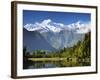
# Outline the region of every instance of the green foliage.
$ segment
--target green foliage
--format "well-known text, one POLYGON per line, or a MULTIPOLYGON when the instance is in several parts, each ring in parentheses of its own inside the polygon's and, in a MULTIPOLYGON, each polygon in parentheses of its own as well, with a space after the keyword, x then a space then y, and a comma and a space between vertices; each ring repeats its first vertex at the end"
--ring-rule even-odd
POLYGON ((65 47, 62 49, 56 52, 49 52, 45 50, 34 50, 31 54, 31 56, 30 53, 28 52, 27 51, 26 47, 24 47, 23 52, 24 54, 28 54, 29 57, 29 55, 32 57, 37 58, 49 58, 58 57, 62 58, 60 57, 65 58, 63 57, 70 58, 90 58, 90 50, 91 52, 90 47, 91 47, 90 42, 91 44, 90 35, 91 37, 90 33, 87 33, 85 36, 85 37, 83 41, 79 41, 77 44, 72 47, 66 48, 65 47))

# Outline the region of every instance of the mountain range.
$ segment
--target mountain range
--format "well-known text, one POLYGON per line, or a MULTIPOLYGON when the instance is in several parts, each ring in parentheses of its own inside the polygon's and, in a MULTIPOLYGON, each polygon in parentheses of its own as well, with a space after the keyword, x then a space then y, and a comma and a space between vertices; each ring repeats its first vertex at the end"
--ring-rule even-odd
POLYGON ((40 50, 38 49, 43 50, 41 49, 51 51, 55 51, 56 49, 51 46, 45 39, 41 34, 36 31, 35 32, 33 31, 34 32, 27 31, 27 30, 23 28, 23 46, 26 47, 27 47, 27 51, 32 52, 30 51, 36 50, 40 50))
POLYGON ((49 19, 42 21, 41 23, 37 22, 33 24, 26 24, 23 29, 23 45, 26 46, 27 46, 28 50, 31 52, 33 50, 41 49, 51 51, 53 51, 61 49, 65 47, 68 48, 66 47, 71 47, 76 44, 78 43, 76 42, 83 40, 84 38, 84 34, 88 33, 89 31, 90 33, 90 22, 84 23, 80 21, 78 21, 78 22, 67 25, 60 23, 56 23, 49 19))

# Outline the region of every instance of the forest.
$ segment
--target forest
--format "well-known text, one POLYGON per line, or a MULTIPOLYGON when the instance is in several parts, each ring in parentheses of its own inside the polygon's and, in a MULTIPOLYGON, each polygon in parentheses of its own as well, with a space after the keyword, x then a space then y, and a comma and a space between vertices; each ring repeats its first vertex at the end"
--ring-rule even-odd
POLYGON ((86 34, 85 35, 85 36, 83 40, 82 41, 78 41, 78 43, 72 47, 65 48, 64 46, 64 48, 59 50, 60 51, 49 52, 45 50, 35 50, 31 52, 31 53, 27 51, 27 47, 24 47, 23 50, 23 62, 24 64, 28 64, 29 61, 33 62, 36 61, 61 61, 59 60, 63 61, 72 62, 75 62, 71 64, 75 64, 72 66, 77 66, 76 63, 78 64, 81 63, 86 63, 83 65, 87 66, 91 65, 91 33, 90 32, 86 34))

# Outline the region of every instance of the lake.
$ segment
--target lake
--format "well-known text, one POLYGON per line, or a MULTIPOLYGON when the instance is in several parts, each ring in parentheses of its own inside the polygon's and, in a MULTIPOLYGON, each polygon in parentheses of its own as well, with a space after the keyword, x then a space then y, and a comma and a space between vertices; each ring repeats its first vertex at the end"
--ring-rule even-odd
POLYGON ((23 68, 24 69, 33 69, 46 68, 53 68, 66 67, 70 67, 83 66, 90 66, 90 59, 88 58, 83 59, 69 58, 59 58, 61 59, 55 58, 51 58, 53 59, 48 58, 44 58, 38 59, 40 58, 33 59, 35 58, 32 58, 28 59, 25 63, 24 61, 23 68))

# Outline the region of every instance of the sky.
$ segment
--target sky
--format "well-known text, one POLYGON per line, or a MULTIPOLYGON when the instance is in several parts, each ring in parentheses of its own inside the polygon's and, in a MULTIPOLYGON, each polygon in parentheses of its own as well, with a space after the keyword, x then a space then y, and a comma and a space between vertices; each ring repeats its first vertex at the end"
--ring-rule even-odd
POLYGON ((27 10, 23 10, 23 25, 29 24, 33 24, 37 22, 42 22, 43 20, 50 19, 54 22, 58 23, 62 23, 66 25, 77 22, 78 21, 86 22, 90 22, 91 20, 91 14, 89 13, 82 13, 68 12, 58 12, 44 11, 39 11, 27 10))
POLYGON ((74 40, 74 43, 81 39, 82 37, 83 36, 77 37, 73 35, 75 34, 74 33, 78 35, 88 33, 90 30, 91 14, 87 13, 77 13, 73 12, 75 13, 67 12, 58 12, 42 11, 25 10, 23 10, 23 37, 24 35, 23 40, 24 45, 30 47, 28 48, 32 50, 39 49, 44 49, 49 50, 50 48, 50 50, 54 48, 55 49, 59 49, 63 44, 63 48, 66 45, 68 45, 68 43, 67 43, 71 37, 69 36, 74 36, 74 39, 73 37, 70 44, 74 44, 73 43, 74 40), (69 34, 68 34, 63 30, 69 31, 67 30, 72 31, 73 31, 73 34, 70 34, 70 31, 69 34), (64 31, 64 34, 59 32, 64 31), (34 46, 35 43, 38 46, 34 46), (58 33, 57 35, 54 33, 58 33), (42 37, 40 36, 41 34, 42 36, 42 37), (42 47, 40 46, 41 44, 42 46, 42 47), (48 33, 50 32, 51 34, 48 33), (64 41, 64 45, 63 43, 64 41), (83 23, 80 23, 81 22, 83 23))

